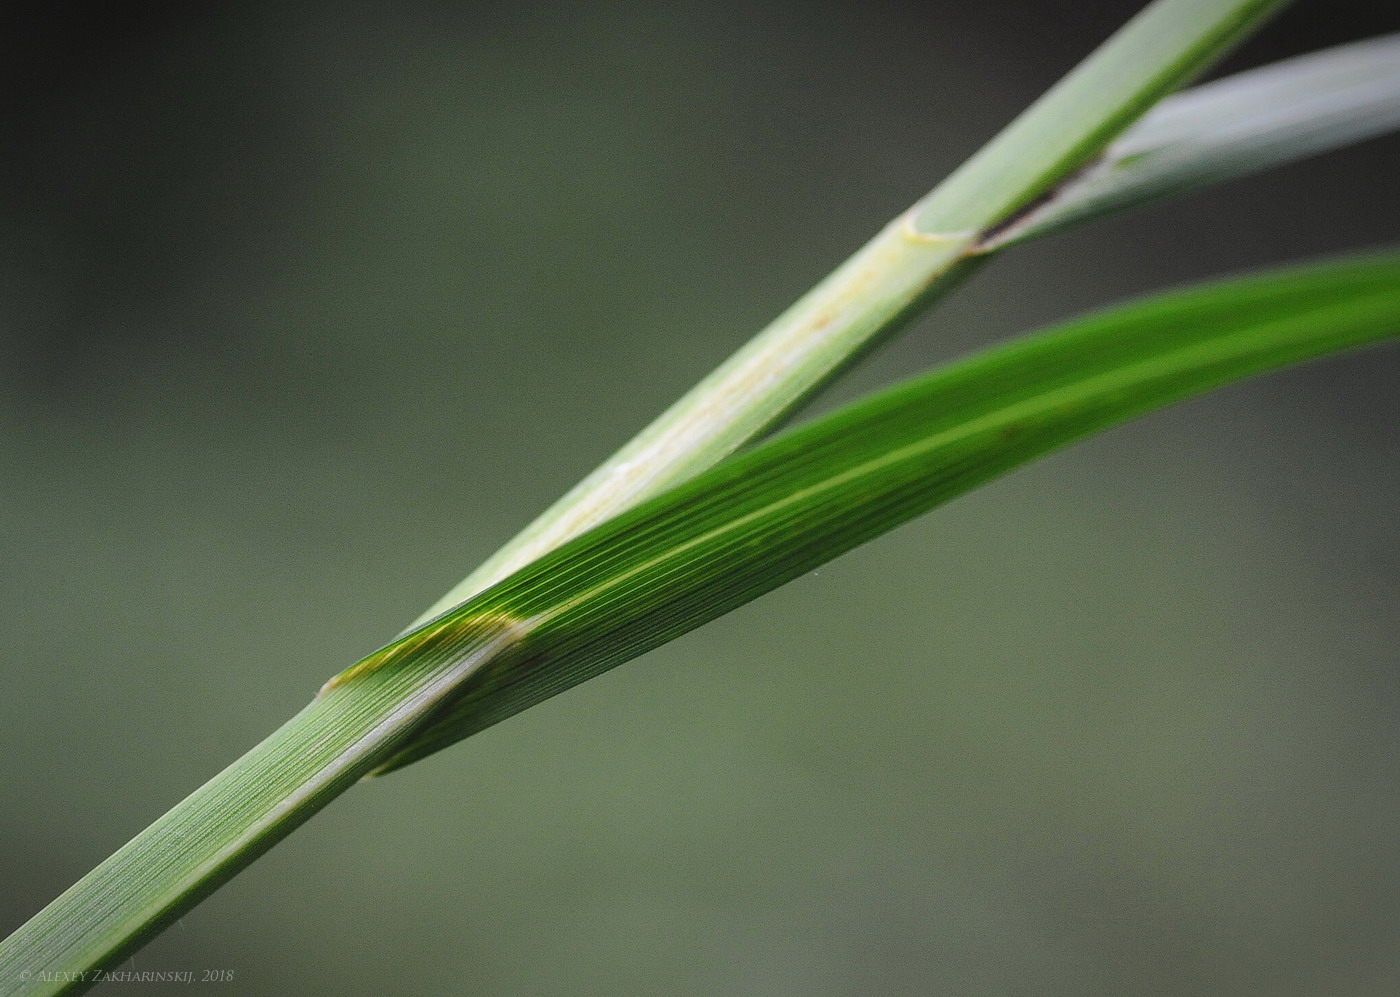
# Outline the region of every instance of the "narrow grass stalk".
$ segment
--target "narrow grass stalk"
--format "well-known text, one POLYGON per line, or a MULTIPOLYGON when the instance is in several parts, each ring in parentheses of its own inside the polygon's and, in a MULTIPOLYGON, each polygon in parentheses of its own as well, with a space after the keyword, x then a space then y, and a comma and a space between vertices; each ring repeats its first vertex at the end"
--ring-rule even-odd
POLYGON ((80 993, 97 981, 97 970, 121 961, 357 781, 414 732, 478 661, 496 652, 511 636, 507 630, 484 627, 473 637, 466 636, 449 659, 429 654, 369 677, 354 689, 318 697, 269 737, 193 793, 96 868, 0 945, 0 995, 80 993))
POLYGON ((1102 157, 1056 190, 1055 194, 983 242, 980 252, 991 252, 1016 242, 1045 236, 1098 217, 1162 197, 1221 182, 1400 128, 1400 33, 1339 46, 1222 79, 1166 98, 1107 148, 1102 157))
POLYGON ((770 429, 917 311, 970 274, 983 235, 1004 225, 1007 218, 1081 168, 1156 102, 1212 63, 1287 0, 1157 0, 1134 18, 931 193, 888 225, 866 246, 803 297, 420 616, 409 629, 439 615, 569 539, 710 466, 770 429))

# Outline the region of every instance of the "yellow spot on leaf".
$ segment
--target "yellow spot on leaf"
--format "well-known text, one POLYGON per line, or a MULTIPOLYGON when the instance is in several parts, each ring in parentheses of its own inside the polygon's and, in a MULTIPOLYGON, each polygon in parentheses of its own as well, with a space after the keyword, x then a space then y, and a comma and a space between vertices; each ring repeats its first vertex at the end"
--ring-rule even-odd
POLYGON ((449 642, 462 647, 480 648, 489 644, 499 649, 516 643, 526 636, 531 628, 526 620, 504 611, 489 610, 462 616, 450 614, 430 623, 371 654, 327 681, 318 692, 318 696, 429 646, 449 642))

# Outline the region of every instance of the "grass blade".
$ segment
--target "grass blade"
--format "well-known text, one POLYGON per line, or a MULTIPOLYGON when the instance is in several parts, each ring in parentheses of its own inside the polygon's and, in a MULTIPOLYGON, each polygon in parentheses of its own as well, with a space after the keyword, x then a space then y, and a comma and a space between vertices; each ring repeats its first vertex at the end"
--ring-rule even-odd
POLYGON ((1219 80, 1167 98, 1107 148, 1102 161, 1065 184, 1054 196, 983 244, 986 251, 1045 235, 1144 202, 1237 177, 1400 128, 1400 38, 1398 34, 1332 48, 1219 80))
POLYGON ((1080 437, 1219 384, 1328 352, 1400 334, 1400 254, 1235 281, 1143 301, 1090 317, 981 355, 875 396, 752 449, 570 542, 447 616, 366 659, 330 684, 334 687, 418 654, 420 648, 453 645, 456 630, 475 618, 510 621, 520 640, 466 679, 452 708, 380 768, 383 772, 417 759, 691 629, 976 486, 1080 437))
POLYGON ((952 288, 972 271, 983 234, 1001 228, 1007 217, 1078 170, 1158 100, 1217 59, 1286 0, 1156 0, 1135 17, 958 170, 884 230, 420 616, 414 627, 449 609, 579 533, 704 470, 773 427, 910 316, 952 288))
POLYGON ((915 225, 925 233, 982 233, 1012 215, 1098 155, 1106 145, 1156 103, 1222 55, 1281 4, 1269 2, 1218 3, 1205 0, 1150 4, 1091 57, 1083 62, 942 183, 918 206, 915 225))

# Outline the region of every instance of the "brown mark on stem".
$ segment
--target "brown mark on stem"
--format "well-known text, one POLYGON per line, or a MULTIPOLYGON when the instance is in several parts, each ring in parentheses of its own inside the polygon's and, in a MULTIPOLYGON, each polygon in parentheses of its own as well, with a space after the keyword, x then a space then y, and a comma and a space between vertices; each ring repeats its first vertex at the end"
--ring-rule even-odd
POLYGON ((1080 166, 1004 218, 985 229, 968 249, 968 255, 976 255, 990 251, 1011 240, 1022 230, 1031 226, 1043 210, 1064 198, 1066 194, 1076 183, 1089 174, 1095 172, 1106 160, 1106 155, 1102 153, 1080 166))

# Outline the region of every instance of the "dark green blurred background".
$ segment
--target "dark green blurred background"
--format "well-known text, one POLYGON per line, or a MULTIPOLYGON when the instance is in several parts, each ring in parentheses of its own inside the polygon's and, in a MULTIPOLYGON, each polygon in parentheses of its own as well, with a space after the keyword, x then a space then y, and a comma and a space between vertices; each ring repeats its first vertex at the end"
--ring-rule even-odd
MULTIPOLYGON (((663 5, 27 4, 6 17, 0 162, 0 599, 4 930, 10 929, 302 705, 324 679, 392 635, 527 520, 1029 102, 1134 9, 1134 3, 687 3, 663 5)), ((1089 442, 953 504, 686 638, 433 758, 347 795, 134 958, 136 969, 235 971, 218 994, 1366 994, 1400 991, 1400 699, 1394 511, 1400 483, 1400 354, 1390 348, 1235 387, 1089 442)), ((1094 304, 1207 276, 1395 240, 1400 143, 1391 138, 1016 251, 840 386, 838 400, 1094 304)), ((1231 60, 1234 69, 1400 26, 1393 4, 1304 2, 1231 60)))

